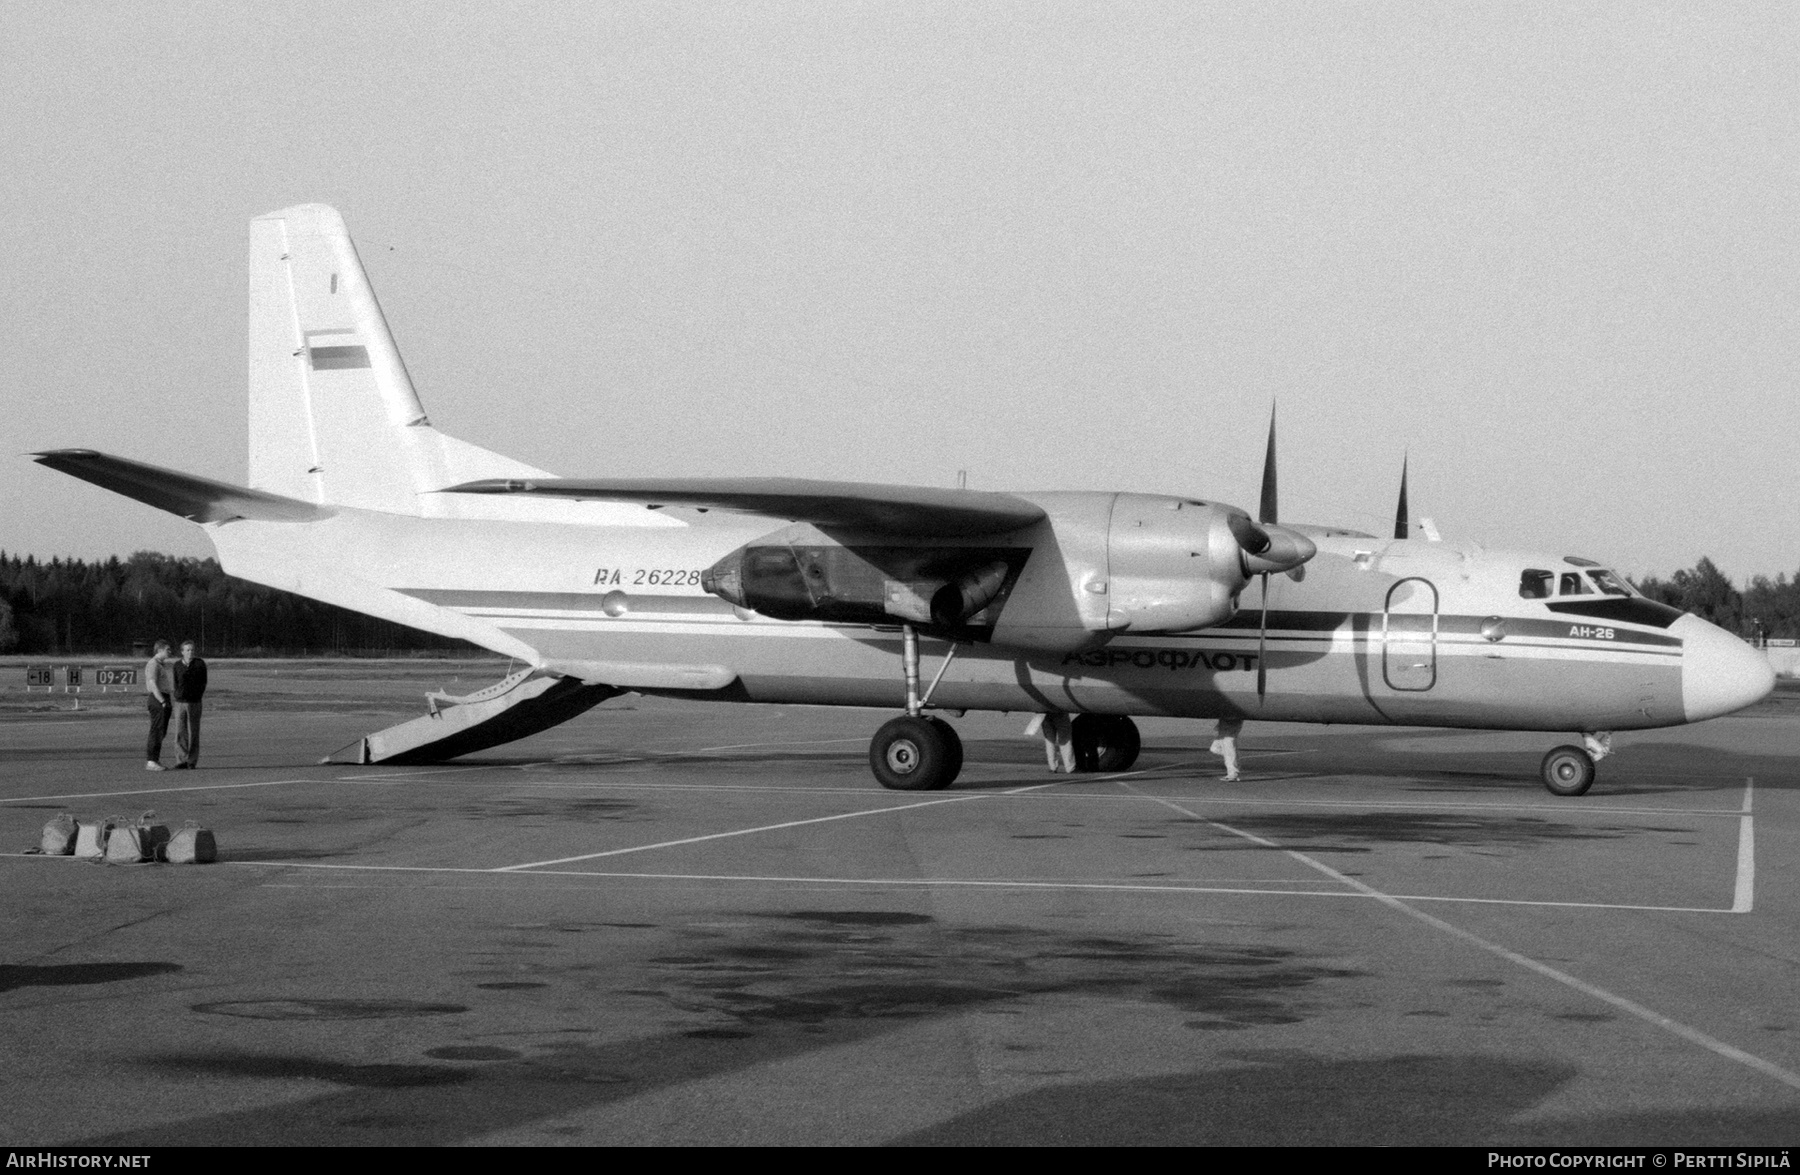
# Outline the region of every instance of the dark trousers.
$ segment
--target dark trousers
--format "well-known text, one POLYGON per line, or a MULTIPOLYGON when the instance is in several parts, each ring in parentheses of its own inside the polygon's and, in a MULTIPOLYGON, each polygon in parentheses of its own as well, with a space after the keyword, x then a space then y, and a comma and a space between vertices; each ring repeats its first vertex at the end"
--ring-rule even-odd
POLYGON ((184 760, 190 768, 196 765, 200 748, 200 730, 202 714, 202 701, 175 702, 175 712, 177 727, 177 741, 184 760))
POLYGON ((146 761, 159 761, 163 742, 167 732, 172 712, 172 702, 168 700, 158 701, 154 695, 147 695, 146 699, 150 725, 146 745, 146 761))

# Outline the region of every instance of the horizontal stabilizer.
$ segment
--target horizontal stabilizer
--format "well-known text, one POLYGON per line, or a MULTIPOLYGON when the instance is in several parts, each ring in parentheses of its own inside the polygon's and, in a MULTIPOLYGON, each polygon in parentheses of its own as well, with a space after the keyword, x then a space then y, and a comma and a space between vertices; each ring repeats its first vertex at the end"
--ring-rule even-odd
POLYGON ((652 506, 680 506, 752 514, 818 525, 909 536, 977 535, 1013 531, 1045 518, 1042 507, 1006 493, 786 478, 662 479, 543 479, 532 480, 496 479, 469 482, 444 489, 446 493, 539 495, 572 499, 636 502, 652 506))
POLYGON ((329 517, 335 512, 315 504, 264 491, 254 490, 153 466, 86 449, 65 449, 32 454, 38 463, 197 523, 213 523, 244 519, 281 522, 312 522, 329 517))

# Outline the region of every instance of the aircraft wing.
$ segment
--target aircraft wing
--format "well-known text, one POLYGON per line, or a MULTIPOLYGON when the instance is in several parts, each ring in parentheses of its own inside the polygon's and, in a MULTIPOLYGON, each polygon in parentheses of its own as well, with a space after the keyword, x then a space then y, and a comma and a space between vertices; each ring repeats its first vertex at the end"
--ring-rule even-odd
POLYGON ((820 525, 910 536, 944 536, 989 534, 1016 530, 1045 518, 1045 511, 1034 503, 1006 493, 787 478, 725 478, 721 479, 494 479, 462 483, 439 492, 482 494, 523 494, 578 499, 637 502, 652 506, 679 506, 753 514, 820 525))
POLYGON ((314 521, 331 516, 332 510, 304 501, 190 475, 86 449, 64 449, 31 454, 40 464, 198 523, 224 522, 239 519, 290 522, 314 521))

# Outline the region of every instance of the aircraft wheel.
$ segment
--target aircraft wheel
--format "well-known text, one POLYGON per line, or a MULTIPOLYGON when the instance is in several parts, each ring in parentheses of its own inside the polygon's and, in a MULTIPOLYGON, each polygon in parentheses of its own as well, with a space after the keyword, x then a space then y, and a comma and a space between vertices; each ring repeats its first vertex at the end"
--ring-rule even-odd
POLYGON ((1542 780, 1552 794, 1565 797, 1580 796, 1587 792, 1593 783, 1596 772, 1594 760, 1581 748, 1568 744, 1551 749, 1543 759, 1541 767, 1542 780))
POLYGON ((932 790, 941 790, 949 787, 959 775, 964 762, 964 748, 959 736, 954 727, 942 719, 934 716, 927 716, 924 720, 937 727, 946 741, 949 751, 949 765, 940 782, 932 790))
POLYGON ((948 724, 937 718, 903 716, 889 721, 879 728, 869 747, 869 760, 873 774, 883 787, 895 790, 920 791, 947 788, 954 780, 963 762, 960 740, 948 724))
POLYGON ((1077 769, 1084 772, 1115 772, 1128 770, 1136 760, 1142 747, 1139 732, 1128 716, 1081 714, 1072 719, 1072 737, 1077 769))

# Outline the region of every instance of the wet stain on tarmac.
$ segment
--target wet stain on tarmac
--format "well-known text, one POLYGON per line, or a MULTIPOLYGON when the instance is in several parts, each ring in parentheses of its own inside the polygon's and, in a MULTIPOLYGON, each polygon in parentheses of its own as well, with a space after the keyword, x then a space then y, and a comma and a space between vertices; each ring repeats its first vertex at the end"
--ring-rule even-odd
POLYGON ((913 926, 935 922, 932 916, 908 912, 843 910, 839 911, 811 911, 803 910, 779 914, 774 917, 805 922, 833 925, 873 927, 878 926, 913 926))
POLYGON ((425 1050, 424 1055, 438 1060, 471 1061, 502 1061, 519 1059, 523 1054, 515 1050, 496 1046, 443 1046, 425 1050))
POLYGON ((682 1014, 707 1021, 705 1028, 757 1029, 765 1026, 914 1018, 966 1007, 1050 994, 1111 994, 1154 1000, 1193 1015, 1211 1029, 1297 1023, 1314 1013, 1300 993, 1327 980, 1359 978, 1361 971, 1299 960, 1293 951, 1267 946, 1224 946, 1137 939, 1057 935, 1011 926, 941 928, 919 914, 870 926, 868 913, 811 911, 773 917, 786 925, 759 939, 716 942, 691 953, 658 956, 649 962, 673 982, 652 991, 682 1014))
MULTIPOLYGON (((586 987, 598 1000, 651 999, 665 1008, 663 1030, 625 1040, 557 1042, 516 1058, 433 1051, 425 1055, 445 1062, 480 1059, 484 1063, 451 1067, 334 1065, 295 1058, 226 1060, 209 1071, 234 1074, 316 1076, 348 1088, 284 1104, 198 1117, 113 1136, 112 1144, 179 1139, 188 1145, 250 1139, 272 1144, 329 1143, 349 1118, 384 1124, 359 1127, 359 1141, 410 1144, 474 1138, 684 1084, 867 1040, 914 1022, 974 1011, 1017 1016, 1038 999, 1074 996, 1159 1003, 1185 1013, 1194 1030, 1216 1033, 1299 1022, 1355 998, 1340 988, 1364 973, 1295 951, 1256 943, 1204 942, 1185 935, 1108 936, 1068 935, 1017 924, 949 925, 925 915, 898 911, 844 909, 766 912, 674 932, 688 947, 597 975, 578 938, 566 940, 567 966, 540 965, 586 987)), ((266 1000, 199 1006, 216 1014, 290 1020, 451 1014, 458 1005, 339 1001, 266 1000)))
POLYGON ((1554 1014, 1552 1018, 1557 1020, 1582 1023, 1596 1023, 1607 1022, 1617 1019, 1614 1015, 1607 1013, 1563 1012, 1554 1014))
POLYGON ((468 1071, 441 1066, 381 1063, 369 1064, 347 1064, 300 1056, 266 1055, 187 1056, 178 1055, 149 1059, 142 1063, 155 1068, 189 1073, 248 1078, 317 1080, 362 1089, 408 1089, 459 1084, 469 1079, 468 1071))
MULTIPOLYGON (((1248 814, 1229 819, 1230 826, 1276 841, 1283 850, 1366 853, 1379 844, 1410 843, 1467 846, 1525 846, 1550 841, 1587 841, 1620 839, 1652 831, 1639 827, 1563 823, 1536 817, 1474 817, 1453 814, 1380 812, 1335 814, 1289 813, 1248 814)), ((1262 845, 1222 845, 1210 840, 1206 844, 1189 847, 1210 852, 1223 847, 1265 852, 1262 845)))
POLYGON ((615 821, 629 818, 639 811, 641 805, 635 802, 601 797, 573 797, 506 796, 488 798, 466 802, 450 809, 455 815, 484 820, 528 819, 550 821, 557 823, 615 821))
POLYGON ((536 989, 550 986, 546 983, 531 981, 500 981, 475 984, 477 988, 484 990, 506 991, 536 989))
POLYGON ((273 999, 263 1000, 210 1002, 192 1005, 192 1010, 198 1013, 264 1020, 347 1020, 413 1018, 464 1013, 469 1009, 463 1005, 414 1001, 273 999))
POLYGON ((0 992, 29 987, 54 987, 105 984, 183 971, 182 964, 163 962, 108 962, 102 963, 46 964, 0 964, 0 992))

